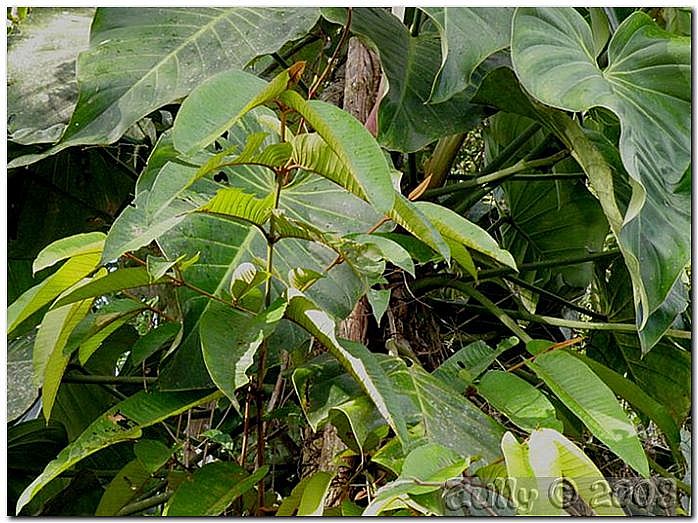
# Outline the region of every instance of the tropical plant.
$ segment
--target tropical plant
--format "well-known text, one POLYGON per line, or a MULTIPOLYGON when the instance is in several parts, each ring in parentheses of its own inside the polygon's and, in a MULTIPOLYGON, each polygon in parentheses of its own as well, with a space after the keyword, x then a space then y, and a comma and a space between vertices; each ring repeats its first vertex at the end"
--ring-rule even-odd
POLYGON ((685 513, 690 493, 690 186, 690 11, 672 8, 404 8, 226 8, 51 9, 8 10, 9 259, 8 264, 8 486, 10 503, 19 515, 531 515, 685 513), (331 93, 349 71, 350 35, 380 62, 383 76, 375 107, 365 123, 337 105, 331 93), (351 321, 364 322, 362 335, 344 327, 351 321))

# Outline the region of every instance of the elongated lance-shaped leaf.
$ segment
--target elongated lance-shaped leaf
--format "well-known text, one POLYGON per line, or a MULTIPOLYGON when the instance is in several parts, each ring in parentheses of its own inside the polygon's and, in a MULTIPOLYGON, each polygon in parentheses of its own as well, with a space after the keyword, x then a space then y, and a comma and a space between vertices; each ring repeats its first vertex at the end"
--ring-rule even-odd
POLYGON ((451 256, 449 245, 435 226, 424 214, 420 209, 415 206, 412 202, 402 195, 398 193, 395 200, 394 205, 388 215, 394 222, 401 226, 435 250, 438 253, 449 263, 451 256))
POLYGON ((36 257, 32 266, 33 273, 35 274, 41 270, 51 266, 60 261, 80 255, 88 254, 101 253, 106 236, 103 232, 92 232, 79 234, 59 239, 42 249, 36 257))
POLYGON ((613 393, 603 381, 587 366, 581 361, 563 350, 557 350, 540 354, 528 365, 546 384, 567 407, 584 423, 597 438, 631 467, 645 477, 649 476, 649 465, 635 428, 613 393))
MULTIPOLYGON (((617 29, 608 45, 608 66, 602 70, 596 63, 592 30, 577 11, 571 8, 518 8, 514 16, 512 34, 512 60, 517 74, 524 88, 543 103, 568 111, 585 112, 596 106, 606 107, 618 116, 621 128, 619 148, 623 163, 632 180, 632 196, 621 225, 611 222, 633 280, 637 325, 642 330, 650 316, 665 300, 690 257, 690 167, 691 137, 690 38, 673 35, 660 29, 650 17, 640 12, 632 13, 617 29)), ((597 192, 603 189, 601 182, 589 173, 597 192)))
POLYGON ((496 241, 483 229, 447 208, 430 202, 415 202, 414 206, 430 219, 442 235, 471 249, 482 253, 507 266, 516 269, 516 263, 509 252, 499 247, 496 241))
POLYGON ((45 153, 24 156, 13 161, 12 166, 26 165, 70 146, 84 144, 110 143, 118 139, 131 125, 158 108, 186 96, 198 85, 220 72, 243 67, 253 58, 274 52, 288 41, 302 37, 317 22, 318 10, 313 8, 243 7, 182 9, 178 7, 141 8, 137 12, 130 8, 98 8, 92 24, 89 49, 78 57, 79 100, 71 119, 59 143, 45 153), (143 41, 148 41, 148 52, 143 51, 143 41))
POLYGON ((89 313, 94 297, 57 308, 51 310, 45 315, 36 337, 33 356, 35 385, 41 386, 42 409, 45 419, 49 420, 64 372, 70 359, 70 355, 65 355, 63 351, 70 334, 82 319, 89 313))
POLYGON ((176 415, 198 405, 210 402, 220 397, 220 392, 151 392, 141 391, 121 402, 106 412, 86 428, 84 432, 59 453, 57 457, 49 463, 43 471, 22 493, 17 503, 17 513, 45 486, 52 480, 86 457, 106 447, 122 441, 139 438, 142 433, 142 428, 150 426, 169 417, 176 415))
POLYGON ((220 189, 210 201, 197 209, 197 211, 212 213, 239 219, 257 225, 261 226, 269 219, 274 203, 274 194, 269 194, 266 198, 260 199, 253 195, 247 193, 236 187, 229 187, 231 188, 220 189))
POLYGON ((174 451, 157 440, 142 439, 134 444, 134 451, 136 458, 127 464, 121 469, 107 486, 98 506, 95 512, 95 516, 115 516, 121 508, 134 499, 143 494, 143 489, 148 481, 153 479, 152 475, 166 463, 174 451))
POLYGON ((288 305, 284 316, 303 327, 320 341, 340 362, 365 391, 394 431, 404 448, 408 448, 410 438, 408 433, 404 415, 401 411, 399 399, 388 377, 377 361, 374 355, 363 345, 345 340, 339 341, 335 335, 336 326, 334 320, 301 292, 290 287, 287 291, 288 305))
POLYGON ((380 212, 384 214, 388 213, 393 206, 395 191, 392 184, 390 170, 386 159, 380 147, 373 137, 360 122, 348 113, 328 103, 315 100, 305 101, 294 91, 287 91, 280 96, 281 101, 299 113, 317 132, 322 137, 364 192, 369 202, 380 212))
POLYGON ((225 393, 232 402, 236 403, 235 391, 250 381, 246 373, 252 364, 256 351, 266 338, 273 333, 284 314, 287 304, 286 299, 278 298, 270 307, 254 316, 242 312, 217 302, 211 304, 202 316, 199 325, 199 334, 204 360, 209 373, 216 386, 225 393))
MULTIPOLYGON (((637 411, 649 417, 664 434, 670 447, 677 458, 680 454, 679 450, 680 440, 680 429, 669 413, 666 407, 658 402, 650 396, 639 386, 615 371, 588 357, 577 353, 572 354, 582 361, 594 371, 615 393, 626 401, 637 411)), ((647 368, 653 367, 650 363, 647 368)))
MULTIPOLYGON (((319 134, 310 133, 297 136, 291 141, 293 148, 293 160, 304 169, 315 172, 341 186, 363 200, 369 201, 367 194, 360 183, 351 174, 346 166, 319 134)), ((393 206, 386 215, 426 243, 447 260, 451 259, 449 247, 433 225, 407 198, 396 192, 393 206)))
MULTIPOLYGON (((151 279, 146 267, 134 267, 132 268, 125 268, 109 273, 103 277, 90 282, 82 286, 63 296, 55 302, 55 308, 91 297, 95 297, 131 288, 150 285, 151 279)), ((165 277, 151 283, 154 284, 164 283, 169 280, 165 277)))
POLYGON ((289 87, 291 77, 288 70, 283 71, 268 83, 254 75, 240 70, 233 69, 216 75, 196 88, 184 102, 175 120, 173 134, 175 148, 185 154, 190 155, 208 146, 230 128, 243 116, 254 108, 274 100, 289 87))
POLYGON ((63 350, 64 354, 68 356, 79 346, 79 360, 83 365, 98 348, 107 337, 139 313, 146 309, 145 303, 135 300, 127 299, 125 300, 114 300, 82 320, 72 332, 63 350))
POLYGON ((218 516, 237 498, 249 490, 265 476, 269 469, 268 465, 261 467, 250 475, 241 467, 235 463, 218 461, 207 464, 195 471, 190 480, 181 483, 167 504, 164 515, 197 517, 206 516, 218 516))
POLYGON ((285 517, 296 515, 301 516, 321 516, 324 508, 324 501, 326 497, 334 475, 328 472, 319 471, 310 476, 303 479, 294 487, 291 493, 284 499, 276 513, 276 516, 285 517))
POLYGON ((101 252, 91 252, 84 254, 80 254, 71 258, 53 274, 38 284, 24 292, 17 300, 10 305, 7 312, 8 335, 23 321, 49 303, 62 293, 96 269, 101 256, 101 252))

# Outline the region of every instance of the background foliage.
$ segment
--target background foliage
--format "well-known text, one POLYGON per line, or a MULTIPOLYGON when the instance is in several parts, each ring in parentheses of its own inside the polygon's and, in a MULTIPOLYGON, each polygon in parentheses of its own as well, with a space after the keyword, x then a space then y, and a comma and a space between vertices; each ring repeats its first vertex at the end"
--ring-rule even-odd
POLYGON ((690 496, 691 322, 690 279, 690 10, 675 8, 405 8, 225 8, 8 8, 8 500, 20 515, 439 515, 686 514, 690 496), (380 60, 382 79, 373 113, 364 123, 341 108, 352 36, 380 60), (640 500, 614 489, 619 479, 650 488, 654 496, 640 500), (550 478, 565 478, 572 502, 551 497, 550 478), (518 494, 532 490, 545 493, 530 501, 518 494), (351 321, 363 325, 360 336, 350 330, 351 321))

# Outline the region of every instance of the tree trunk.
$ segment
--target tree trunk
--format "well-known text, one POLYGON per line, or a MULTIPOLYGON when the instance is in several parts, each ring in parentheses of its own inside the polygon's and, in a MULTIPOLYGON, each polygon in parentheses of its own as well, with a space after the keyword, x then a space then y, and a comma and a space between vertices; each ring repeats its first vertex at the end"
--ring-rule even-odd
MULTIPOLYGON (((349 40, 345 70, 345 80, 343 96, 343 108, 363 123, 367 121, 376 100, 381 76, 381 71, 378 56, 360 42, 356 37, 349 40)), ((337 506, 347 494, 351 468, 337 463, 335 457, 346 448, 333 426, 328 425, 314 434, 310 428, 306 429, 301 468, 301 476, 305 477, 317 471, 337 472, 326 501, 326 507, 337 506)), ((365 343, 368 324, 369 310, 365 299, 360 299, 348 317, 339 324, 338 335, 343 338, 365 343)))

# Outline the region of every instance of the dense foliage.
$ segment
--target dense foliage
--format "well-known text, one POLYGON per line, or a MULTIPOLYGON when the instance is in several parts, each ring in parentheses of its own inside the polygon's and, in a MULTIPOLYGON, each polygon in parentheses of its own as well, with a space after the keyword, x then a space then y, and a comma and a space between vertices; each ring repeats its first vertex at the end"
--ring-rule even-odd
POLYGON ((344 515, 685 514, 690 496, 691 320, 690 288, 691 118, 690 11, 672 8, 352 8, 194 8, 8 9, 8 497, 18 515, 344 515), (378 101, 366 125, 340 107, 351 35, 374 51, 383 71, 378 101), (349 333, 351 321, 364 323, 362 334, 349 333))

